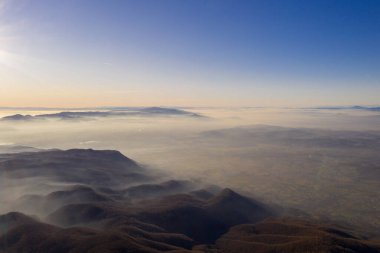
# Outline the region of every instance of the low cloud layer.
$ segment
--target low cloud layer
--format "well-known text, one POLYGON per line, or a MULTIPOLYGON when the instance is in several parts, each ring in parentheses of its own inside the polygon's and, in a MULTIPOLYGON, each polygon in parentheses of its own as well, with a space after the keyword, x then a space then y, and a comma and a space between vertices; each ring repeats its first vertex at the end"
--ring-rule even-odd
MULTIPOLYGON (((0 128, 8 129, 0 133, 0 142, 14 145, 0 147, 0 152, 7 153, 21 151, 39 151, 32 148, 53 149, 87 148, 119 150, 125 155, 139 162, 144 166, 173 176, 178 179, 202 180, 212 183, 240 190, 263 201, 290 207, 294 207, 321 217, 327 217, 373 232, 379 231, 380 224, 377 215, 380 210, 378 195, 379 183, 379 163, 380 137, 378 126, 380 122, 380 115, 374 110, 330 109, 221 108, 190 108, 185 110, 206 117, 172 117, 164 115, 124 117, 96 117, 90 121, 27 121, 15 122, 1 121, 0 128)), ((12 190, 16 196, 18 191, 12 190)))

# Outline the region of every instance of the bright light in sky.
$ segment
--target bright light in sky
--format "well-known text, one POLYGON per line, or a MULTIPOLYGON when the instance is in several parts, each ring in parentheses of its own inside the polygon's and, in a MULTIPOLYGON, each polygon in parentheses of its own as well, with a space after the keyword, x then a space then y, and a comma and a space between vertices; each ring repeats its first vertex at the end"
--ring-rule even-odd
POLYGON ((309 1, 291 0, 234 1, 230 0, 184 1, 128 0, 124 1, 72 0, 14 0, 0 1, 0 106, 75 106, 126 105, 176 105, 181 106, 226 105, 230 106, 281 105, 285 106, 375 104, 380 100, 380 5, 379 1, 354 1, 332 0, 309 1))

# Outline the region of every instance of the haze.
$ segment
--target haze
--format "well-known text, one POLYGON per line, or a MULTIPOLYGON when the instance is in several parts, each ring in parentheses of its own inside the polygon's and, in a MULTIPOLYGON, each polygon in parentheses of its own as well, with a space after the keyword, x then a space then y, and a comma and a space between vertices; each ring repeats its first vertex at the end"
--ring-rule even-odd
POLYGON ((380 61, 380 2, 375 0, 359 1, 328 0, 308 1, 295 0, 235 1, 230 0, 180 1, 127 0, 123 1, 79 0, 0 0, 0 252, 10 253, 19 252, 73 253, 77 252, 106 253, 122 252, 235 253, 250 252, 272 253, 380 252, 380 61))

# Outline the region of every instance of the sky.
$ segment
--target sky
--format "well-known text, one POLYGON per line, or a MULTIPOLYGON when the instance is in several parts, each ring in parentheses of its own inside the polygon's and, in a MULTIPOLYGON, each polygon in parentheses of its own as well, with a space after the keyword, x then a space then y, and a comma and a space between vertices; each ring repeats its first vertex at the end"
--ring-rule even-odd
POLYGON ((0 0, 0 106, 86 107, 93 106, 283 106, 379 105, 380 99, 380 1, 376 0, 249 0, 64 0, 0 0))

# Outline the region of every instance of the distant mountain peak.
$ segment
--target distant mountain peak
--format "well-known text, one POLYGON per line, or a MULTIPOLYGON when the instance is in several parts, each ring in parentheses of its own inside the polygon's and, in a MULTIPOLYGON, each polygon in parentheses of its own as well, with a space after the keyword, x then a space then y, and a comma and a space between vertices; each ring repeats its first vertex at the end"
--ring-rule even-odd
POLYGON ((7 116, 0 119, 6 121, 22 121, 42 119, 52 119, 69 120, 92 119, 99 118, 116 117, 120 118, 134 116, 132 117, 139 116, 143 117, 156 116, 175 116, 198 117, 204 117, 199 114, 181 109, 164 107, 145 107, 141 108, 111 108, 100 110, 89 110, 85 111, 81 110, 75 110, 56 112, 55 113, 49 112, 43 114, 33 115, 26 115, 18 114, 7 116))
POLYGON ((30 115, 15 114, 15 115, 6 116, 2 118, 1 119, 1 120, 10 121, 21 121, 32 120, 34 117, 30 115))

